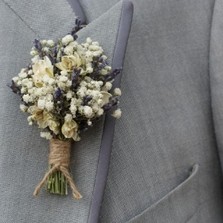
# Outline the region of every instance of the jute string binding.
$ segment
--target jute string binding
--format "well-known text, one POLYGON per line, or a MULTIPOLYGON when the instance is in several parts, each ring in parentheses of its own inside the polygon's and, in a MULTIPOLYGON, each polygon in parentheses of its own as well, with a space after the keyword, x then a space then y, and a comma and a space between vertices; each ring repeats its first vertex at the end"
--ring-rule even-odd
POLYGON ((66 178, 69 184, 72 191, 72 194, 75 199, 81 199, 82 195, 79 193, 77 188, 68 170, 70 165, 70 159, 71 141, 64 141, 57 139, 51 139, 50 142, 50 147, 49 158, 48 160, 51 167, 36 187, 33 194, 35 196, 37 196, 40 191, 40 190, 47 180, 49 176, 53 173, 58 170, 62 172, 66 178))

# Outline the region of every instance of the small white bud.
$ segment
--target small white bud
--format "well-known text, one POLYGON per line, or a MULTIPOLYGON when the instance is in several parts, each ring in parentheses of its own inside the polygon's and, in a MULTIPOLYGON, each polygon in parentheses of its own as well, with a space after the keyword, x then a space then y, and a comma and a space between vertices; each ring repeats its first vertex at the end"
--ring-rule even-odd
POLYGON ((51 47, 55 46, 54 45, 54 41, 52 40, 47 40, 47 45, 51 47))
POLYGON ((65 119, 66 122, 70 122, 73 118, 71 114, 66 114, 65 119))
POLYGON ((121 89, 119 88, 115 88, 114 91, 114 95, 117 96, 121 96, 121 89))
POLYGON ((119 119, 121 117, 122 113, 121 109, 116 109, 118 110, 115 110, 112 114, 113 117, 117 119, 119 119))
POLYGON ((91 126, 92 125, 92 121, 88 120, 87 122, 88 126, 91 126))
POLYGON ((84 106, 84 113, 87 118, 90 118, 91 117, 93 112, 92 108, 88 106, 84 106))
POLYGON ((74 39, 72 35, 66 35, 66 36, 62 38, 62 44, 65 45, 66 45, 73 41, 74 39))
POLYGON ((12 79, 15 83, 16 82, 19 80, 19 77, 15 76, 17 77, 13 77, 12 79))
POLYGON ((48 140, 52 138, 52 135, 48 132, 40 132, 40 136, 43 138, 47 139, 48 140))
POLYGON ((91 38, 89 36, 86 40, 87 43, 91 44, 92 42, 91 38))
POLYGON ((48 47, 44 47, 42 50, 45 52, 48 52, 49 50, 49 48, 48 47))
POLYGON ((41 40, 41 42, 40 40, 41 44, 45 45, 46 43, 47 45, 47 40, 41 40))
POLYGON ((20 109, 22 112, 26 112, 28 107, 23 104, 20 104, 20 109))
POLYGON ((107 91, 111 90, 112 86, 112 83, 110 82, 106 82, 105 87, 107 91))
POLYGON ((38 54, 39 53, 35 50, 31 50, 30 53, 31 56, 34 56, 38 54))
POLYGON ((102 116, 104 112, 104 110, 100 108, 101 109, 98 109, 97 115, 100 116, 102 116))
POLYGON ((45 105, 45 100, 39 99, 37 104, 38 108, 43 109, 44 109, 45 105))

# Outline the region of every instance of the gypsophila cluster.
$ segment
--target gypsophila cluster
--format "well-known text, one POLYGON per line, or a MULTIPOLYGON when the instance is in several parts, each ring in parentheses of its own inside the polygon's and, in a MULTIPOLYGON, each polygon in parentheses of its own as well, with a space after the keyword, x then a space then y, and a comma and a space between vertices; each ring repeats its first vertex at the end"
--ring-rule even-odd
MULTIPOLYGON (((32 57, 31 62, 26 68, 23 68, 17 76, 13 78, 10 87, 14 93, 20 95, 22 102, 20 106, 21 111, 29 113, 28 122, 31 126, 34 122, 43 130, 40 135, 47 139, 56 138, 65 140, 71 138, 76 141, 80 140, 80 133, 84 131, 94 124, 99 118, 112 109, 117 107, 121 93, 119 88, 112 89, 113 82, 115 78, 120 72, 120 70, 112 70, 108 64, 106 54, 105 56, 102 48, 99 43, 88 38, 82 43, 78 43, 76 32, 72 32, 56 42, 52 40, 35 40, 34 45, 30 53, 32 57)), ((112 115, 116 118, 120 118, 121 114, 121 109, 116 109, 112 115)))

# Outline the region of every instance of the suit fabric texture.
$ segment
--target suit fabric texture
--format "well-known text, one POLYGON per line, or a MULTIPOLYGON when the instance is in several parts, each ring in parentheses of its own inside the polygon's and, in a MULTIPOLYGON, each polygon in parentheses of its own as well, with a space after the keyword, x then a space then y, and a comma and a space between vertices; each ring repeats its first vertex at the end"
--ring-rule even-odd
MULTIPOLYGON (((223 145, 222 137, 223 131, 222 103, 223 65, 223 25, 222 21, 223 4, 222 0, 132 0, 134 11, 131 30, 126 51, 122 75, 122 91, 121 106, 123 113, 122 118, 116 122, 110 159, 110 165, 102 202, 97 222, 106 223, 122 223, 126 222, 137 223, 219 223, 223 221, 222 179, 223 145)), ((29 60, 28 54, 34 38, 57 38, 71 30, 76 14, 71 5, 71 0, 43 1, 26 1, 0 0, 0 57, 2 81, 0 83, 0 119, 1 123, 0 128, 1 145, 0 152, 0 201, 0 222, 5 223, 22 222, 42 223, 61 222, 94 223, 91 213, 94 202, 94 185, 98 170, 101 140, 103 134, 104 120, 83 136, 83 140, 75 145, 72 151, 73 161, 71 169, 75 179, 84 197, 81 201, 74 202, 71 197, 58 197, 42 192, 38 199, 32 197, 33 189, 47 166, 48 143, 39 137, 38 129, 27 126, 26 116, 18 110, 19 104, 18 98, 7 90, 6 84, 29 60)), ((79 3, 88 26, 79 32, 80 41, 90 36, 101 43, 109 57, 113 58, 117 35, 124 1, 112 0, 80 0, 79 3)))

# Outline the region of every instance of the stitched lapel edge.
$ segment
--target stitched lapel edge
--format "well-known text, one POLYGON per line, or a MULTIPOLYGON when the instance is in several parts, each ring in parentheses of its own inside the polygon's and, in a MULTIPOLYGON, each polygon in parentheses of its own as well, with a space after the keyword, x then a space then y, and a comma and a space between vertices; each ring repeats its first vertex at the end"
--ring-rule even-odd
MULTIPOLYGON (((88 219, 88 223, 97 223, 99 219, 100 208, 102 203, 105 188, 108 174, 110 158, 111 154, 113 137, 114 135, 115 124, 115 120, 110 115, 106 115, 104 125, 103 133, 102 137, 98 163, 95 180, 95 185, 93 191, 92 199, 88 219)), ((123 64, 126 48, 131 26, 133 13, 133 4, 128 0, 124 0, 122 4, 122 10, 120 20, 115 47, 114 53, 112 61, 112 65, 113 69, 117 68, 121 68, 123 64)), ((114 87, 119 87, 121 82, 121 75, 119 75, 114 84, 114 87)))

